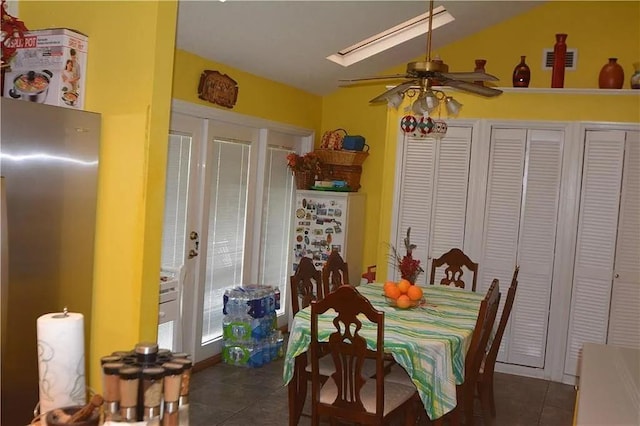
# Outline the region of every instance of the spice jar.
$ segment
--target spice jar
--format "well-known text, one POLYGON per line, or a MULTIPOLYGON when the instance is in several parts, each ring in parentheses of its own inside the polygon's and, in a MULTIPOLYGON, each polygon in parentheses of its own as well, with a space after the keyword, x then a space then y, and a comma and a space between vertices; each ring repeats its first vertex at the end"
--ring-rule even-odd
POLYGON ((143 407, 143 420, 149 420, 160 417, 160 412, 163 394, 163 380, 165 372, 164 368, 160 367, 150 367, 142 369, 143 407))
POLYGON ((120 362, 122 359, 122 357, 118 355, 107 355, 109 356, 104 356, 100 358, 100 361, 101 365, 108 363, 120 362))
POLYGON ((140 379, 141 369, 134 366, 125 366, 119 369, 120 409, 120 413, 124 421, 129 422, 135 422, 137 419, 138 397, 138 391, 140 379))
POLYGON ((175 352, 177 353, 172 353, 171 356, 172 359, 185 358, 190 358, 190 354, 182 352, 175 352))
POLYGON ((179 405, 181 383, 183 370, 183 366, 181 364, 170 362, 162 365, 165 371, 163 384, 164 384, 163 394, 164 398, 164 404, 163 425, 168 426, 173 426, 175 421, 177 426, 177 420, 179 405))
POLYGON ((173 360, 170 362, 182 365, 183 369, 182 375, 180 392, 179 405, 181 406, 185 405, 189 403, 189 393, 190 381, 192 370, 193 364, 191 360, 184 358, 178 358, 173 360))
POLYGON ((135 345, 135 350, 136 358, 138 363, 146 366, 155 364, 157 356, 158 351, 158 347, 157 343, 151 342, 141 342, 135 345))
POLYGON ((125 366, 122 362, 109 362, 102 365, 103 373, 103 394, 104 404, 105 420, 111 420, 115 418, 119 412, 120 392, 120 381, 119 370, 125 366))

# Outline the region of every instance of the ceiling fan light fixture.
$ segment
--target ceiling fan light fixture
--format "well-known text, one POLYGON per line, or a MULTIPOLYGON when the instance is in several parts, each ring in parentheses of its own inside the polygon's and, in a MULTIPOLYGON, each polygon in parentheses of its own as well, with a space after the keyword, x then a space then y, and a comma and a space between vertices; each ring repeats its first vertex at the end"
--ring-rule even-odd
POLYGON ((448 116, 454 116, 454 117, 458 115, 463 105, 452 97, 450 96, 446 96, 445 99, 445 105, 447 112, 448 116))
POLYGON ((429 114, 438 108, 439 104, 439 100, 437 96, 433 91, 429 89, 425 92, 424 96, 424 100, 426 107, 426 109, 429 114))

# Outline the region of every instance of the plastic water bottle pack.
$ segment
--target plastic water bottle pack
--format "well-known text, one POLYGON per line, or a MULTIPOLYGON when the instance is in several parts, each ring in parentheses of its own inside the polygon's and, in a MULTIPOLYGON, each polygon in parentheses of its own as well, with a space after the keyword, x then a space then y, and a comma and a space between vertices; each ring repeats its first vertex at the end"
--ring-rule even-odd
POLYGON ((283 356, 284 351, 282 333, 277 330, 277 316, 276 311, 280 306, 280 292, 277 287, 256 285, 247 285, 226 290, 223 297, 223 361, 231 365, 250 367, 260 367, 283 356))

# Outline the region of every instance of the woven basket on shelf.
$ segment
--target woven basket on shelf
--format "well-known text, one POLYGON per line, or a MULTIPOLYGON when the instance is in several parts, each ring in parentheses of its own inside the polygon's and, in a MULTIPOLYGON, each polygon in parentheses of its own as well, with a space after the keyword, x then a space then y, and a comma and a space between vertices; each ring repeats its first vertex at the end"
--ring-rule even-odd
POLYGON ((360 151, 337 150, 325 149, 316 149, 314 152, 322 162, 322 163, 327 164, 347 166, 361 166, 368 156, 368 152, 360 151))
POLYGON ((324 179, 331 180, 343 180, 347 182, 347 186, 354 192, 358 191, 361 187, 360 180, 362 170, 362 166, 353 166, 330 164, 325 164, 322 168, 324 179))

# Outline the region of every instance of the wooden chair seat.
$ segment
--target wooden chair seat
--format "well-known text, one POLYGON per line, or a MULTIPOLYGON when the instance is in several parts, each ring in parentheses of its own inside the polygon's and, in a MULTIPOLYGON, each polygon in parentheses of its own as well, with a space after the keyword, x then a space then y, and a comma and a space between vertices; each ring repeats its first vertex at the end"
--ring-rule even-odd
MULTIPOLYGON (((383 416, 387 416, 403 404, 416 393, 415 386, 409 386, 387 381, 385 376, 384 397, 384 403, 383 416)), ((376 382, 372 380, 368 380, 360 390, 360 397, 366 413, 376 414, 376 382)), ((320 402, 324 404, 332 404, 336 399, 338 395, 338 389, 334 381, 330 379, 322 388, 320 392, 320 402)))

